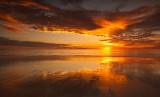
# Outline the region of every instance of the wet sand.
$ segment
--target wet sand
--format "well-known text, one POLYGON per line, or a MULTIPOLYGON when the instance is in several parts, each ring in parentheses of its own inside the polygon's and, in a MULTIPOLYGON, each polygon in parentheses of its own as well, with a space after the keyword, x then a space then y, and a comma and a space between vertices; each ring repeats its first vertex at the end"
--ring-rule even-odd
POLYGON ((131 57, 100 57, 96 56, 92 57, 86 56, 44 56, 2 56, 0 58, 1 62, 0 67, 0 97, 160 97, 160 58, 153 58, 131 57))

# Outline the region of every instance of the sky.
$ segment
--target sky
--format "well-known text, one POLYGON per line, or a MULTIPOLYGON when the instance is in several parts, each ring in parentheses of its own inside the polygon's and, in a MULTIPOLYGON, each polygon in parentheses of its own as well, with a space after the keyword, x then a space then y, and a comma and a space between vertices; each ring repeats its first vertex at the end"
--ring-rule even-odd
POLYGON ((42 49, 92 49, 104 47, 127 48, 160 48, 160 0, 0 0, 0 49, 5 49, 42 49))

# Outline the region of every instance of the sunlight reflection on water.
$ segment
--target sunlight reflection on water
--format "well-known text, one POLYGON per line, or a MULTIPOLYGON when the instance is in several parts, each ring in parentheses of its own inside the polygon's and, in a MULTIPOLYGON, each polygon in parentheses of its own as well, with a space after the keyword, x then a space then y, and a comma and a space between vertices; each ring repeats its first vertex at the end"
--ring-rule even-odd
POLYGON ((85 56, 87 57, 59 56, 5 56, 0 58, 1 63, 0 68, 0 97, 160 97, 160 60, 159 58, 121 57, 93 57, 85 56))
POLYGON ((158 49, 115 49, 108 47, 104 47, 106 48, 96 49, 67 49, 69 50, 61 49, 56 49, 58 50, 51 49, 35 50, 26 50, 28 51, 24 50, 0 50, 0 55, 16 55, 20 56, 18 55, 25 56, 50 56, 54 55, 67 56, 88 56, 92 57, 93 56, 110 57, 160 57, 160 50, 158 49))

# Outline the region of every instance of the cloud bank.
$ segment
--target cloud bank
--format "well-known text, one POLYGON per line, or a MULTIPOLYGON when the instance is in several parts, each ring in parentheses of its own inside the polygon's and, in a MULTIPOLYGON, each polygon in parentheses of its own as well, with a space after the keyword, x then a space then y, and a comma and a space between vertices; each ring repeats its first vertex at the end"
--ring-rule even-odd
POLYGON ((13 40, 8 38, 2 37, 0 37, 0 46, 13 46, 21 48, 22 47, 33 47, 37 48, 35 47, 40 48, 59 48, 57 49, 64 48, 70 48, 70 45, 66 44, 59 44, 51 43, 39 42, 29 41, 25 41, 13 40))
POLYGON ((33 41, 25 41, 15 40, 4 37, 0 37, 0 49, 98 49, 95 47, 90 47, 82 45, 75 46, 70 44, 66 44, 54 43, 41 42, 33 41))

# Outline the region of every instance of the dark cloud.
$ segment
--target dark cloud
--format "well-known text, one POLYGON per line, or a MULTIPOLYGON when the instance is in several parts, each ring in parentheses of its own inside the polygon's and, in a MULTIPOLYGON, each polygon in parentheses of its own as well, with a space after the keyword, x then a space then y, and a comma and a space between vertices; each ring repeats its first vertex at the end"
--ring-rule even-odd
POLYGON ((3 37, 0 37, 0 49, 96 49, 91 47, 86 47, 82 45, 80 46, 74 46, 69 44, 65 44, 51 43, 43 42, 29 41, 25 41, 15 40, 3 37))
POLYGON ((23 41, 13 40, 8 38, 2 37, 0 37, 0 46, 12 46, 27 47, 45 47, 60 48, 66 48, 70 46, 70 45, 65 44, 61 44, 49 43, 41 42, 27 41, 23 41))
POLYGON ((0 3, 2 4, 15 5, 29 6, 32 7, 37 7, 45 9, 49 9, 48 6, 47 6, 43 4, 42 3, 43 0, 1 0, 0 3))
POLYGON ((46 29, 48 31, 55 31, 59 30, 60 31, 64 30, 73 31, 78 31, 77 29, 91 30, 92 29, 99 28, 99 26, 95 24, 88 12, 84 11, 70 11, 58 10, 55 12, 51 10, 50 11, 42 9, 35 9, 30 7, 18 5, 1 5, 0 8, 1 6, 0 12, 4 14, 2 15, 1 13, 0 20, 1 20, 16 24, 17 23, 22 23, 27 25, 34 29, 38 30, 43 31, 46 29), (4 18, 7 16, 9 18, 4 18))
POLYGON ((8 25, 7 24, 3 24, 3 28, 8 31, 16 33, 27 33, 27 32, 20 29, 14 26, 8 25))
POLYGON ((71 11, 76 10, 83 10, 82 6, 79 5, 84 1, 88 1, 86 0, 45 0, 47 1, 42 1, 44 5, 45 4, 49 6, 50 6, 51 9, 58 8, 56 9, 67 10, 73 10, 71 11))

